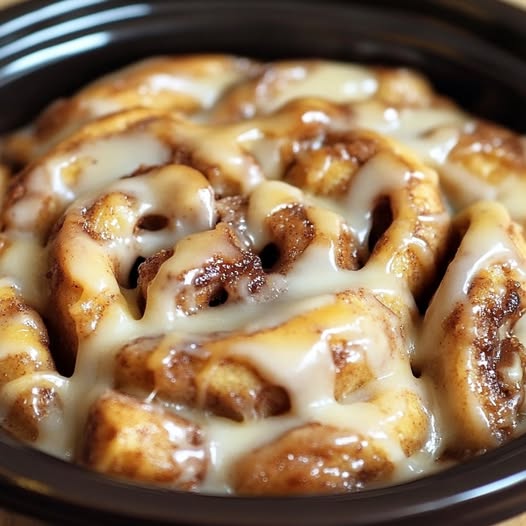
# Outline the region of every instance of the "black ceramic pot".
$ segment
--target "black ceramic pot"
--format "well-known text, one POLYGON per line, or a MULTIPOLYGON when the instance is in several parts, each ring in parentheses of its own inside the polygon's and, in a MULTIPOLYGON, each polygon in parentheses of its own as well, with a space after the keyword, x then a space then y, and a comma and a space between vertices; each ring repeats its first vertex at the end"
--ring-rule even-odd
MULTIPOLYGON (((402 64, 416 67, 431 77, 436 86, 471 111, 521 131, 526 132, 526 13, 496 1, 486 0, 344 1, 272 0, 248 2, 241 0, 63 0, 56 2, 36 0, 0 12, 0 132, 24 123, 53 98, 70 92, 94 77, 137 59, 158 53, 229 52, 258 58, 319 57, 387 64, 402 64)), ((320 497, 248 498, 206 496, 142 487, 112 480, 29 449, 5 436, 0 436, 0 506, 48 520, 51 524, 158 524, 226 526, 343 526, 383 524, 489 524, 526 510, 526 436, 490 453, 430 477, 397 486, 349 495, 320 497)))

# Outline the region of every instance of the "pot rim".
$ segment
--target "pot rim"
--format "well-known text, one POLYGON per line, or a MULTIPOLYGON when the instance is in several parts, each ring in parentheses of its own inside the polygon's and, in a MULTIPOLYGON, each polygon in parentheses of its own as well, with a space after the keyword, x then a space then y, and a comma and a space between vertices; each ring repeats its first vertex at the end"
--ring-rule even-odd
MULTIPOLYGON (((439 518, 440 522, 487 524, 514 514, 524 509, 523 499, 526 494, 526 435, 491 452, 433 475, 403 484, 344 495, 287 497, 263 497, 215 496, 143 486, 109 478, 27 447, 0 432, 0 503, 24 513, 55 521, 67 521, 77 524, 109 523, 114 524, 168 524, 176 520, 179 525, 212 523, 218 526, 245 526, 248 521, 251 526, 265 526, 295 523, 301 513, 302 526, 318 526, 391 524, 402 521, 406 524, 417 524, 439 518)), ((147 6, 155 4, 170 12, 210 9, 211 1, 158 0, 126 2, 122 0, 30 0, 0 11, 0 87, 15 74, 27 74, 27 69, 11 71, 4 69, 15 61, 75 38, 97 33, 101 23, 112 26, 133 12, 138 19, 151 13, 147 6), (86 25, 82 30, 66 23, 80 16, 85 17, 86 25), (22 36, 34 38, 25 41, 20 44, 22 36), (56 33, 60 23, 64 32, 56 33)), ((521 89, 526 100, 526 14, 513 6, 489 0, 423 0, 419 2, 401 1, 395 5, 385 0, 379 0, 374 7, 397 11, 408 10, 409 15, 431 23, 433 14, 441 17, 435 23, 447 21, 458 29, 458 38, 472 38, 497 51, 510 68, 519 67, 525 82, 521 89), (510 30, 504 43, 495 39, 496 31, 504 27, 510 30)), ((321 6, 314 0, 255 0, 250 6, 257 11, 271 8, 285 10, 299 6, 316 14, 321 6)), ((367 0, 347 2, 332 0, 323 4, 323 9, 334 8, 336 13, 343 9, 372 9, 367 0)), ((216 9, 233 9, 240 5, 240 0, 220 0, 213 3, 216 9)), ((48 66, 49 62, 34 62, 35 68, 48 66)), ((60 55, 47 57, 50 61, 62 59, 60 55)))

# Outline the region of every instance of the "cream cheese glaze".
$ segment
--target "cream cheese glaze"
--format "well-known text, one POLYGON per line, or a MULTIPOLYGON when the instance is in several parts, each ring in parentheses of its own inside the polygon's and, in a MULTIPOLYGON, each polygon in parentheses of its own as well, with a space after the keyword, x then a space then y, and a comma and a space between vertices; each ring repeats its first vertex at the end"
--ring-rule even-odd
POLYGON ((427 80, 413 71, 309 60, 262 64, 242 57, 206 56, 153 58, 101 79, 47 109, 33 124, 2 139, 3 163, 19 171, 9 179, 1 212, 0 289, 0 422, 9 432, 43 450, 107 474, 180 489, 219 493, 283 494, 355 491, 423 476, 503 443, 524 430, 526 244, 524 240, 526 175, 525 139, 467 114, 433 91, 427 80))

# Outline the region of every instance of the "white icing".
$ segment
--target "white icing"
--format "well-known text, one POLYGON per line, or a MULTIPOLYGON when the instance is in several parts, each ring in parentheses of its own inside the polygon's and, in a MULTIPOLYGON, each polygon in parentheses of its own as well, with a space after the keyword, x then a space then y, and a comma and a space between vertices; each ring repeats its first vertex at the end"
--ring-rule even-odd
MULTIPOLYGON (((296 98, 319 97, 353 106, 350 117, 332 119, 323 111, 306 109, 301 115, 277 114, 223 126, 206 124, 206 110, 191 122, 181 118, 153 116, 141 126, 92 137, 66 149, 57 148, 30 167, 24 182, 26 194, 6 210, 5 245, 0 255, 0 276, 8 277, 26 302, 48 316, 48 229, 65 214, 55 243, 66 248, 68 274, 83 292, 69 307, 72 316, 95 308, 97 298, 109 298, 103 313, 84 327, 78 322, 79 341, 74 374, 69 380, 51 372, 30 374, 9 382, 0 391, 0 418, 22 389, 47 382, 55 387, 63 408, 40 423, 37 447, 63 458, 72 458, 82 439, 87 412, 92 402, 113 385, 114 357, 122 346, 138 338, 165 335, 168 343, 188 338, 197 342, 212 336, 223 339, 229 355, 249 360, 267 380, 286 389, 293 409, 284 415, 239 423, 204 412, 165 403, 165 407, 202 425, 211 462, 202 491, 231 493, 228 476, 232 464, 241 456, 297 426, 314 421, 348 429, 350 441, 358 434, 379 446, 396 465, 395 480, 404 480, 434 471, 452 425, 441 406, 441 395, 426 378, 416 378, 411 374, 410 359, 421 365, 436 352, 436 337, 453 304, 465 302, 471 277, 494 261, 508 260, 524 275, 508 239, 493 213, 482 219, 476 236, 466 236, 462 251, 451 265, 440 287, 441 301, 433 301, 422 330, 412 294, 404 280, 391 272, 392 258, 371 260, 360 270, 343 270, 336 259, 339 237, 346 227, 365 256, 376 199, 404 189, 409 182, 434 181, 435 173, 425 168, 411 169, 412 162, 393 152, 377 154, 355 174, 347 192, 334 198, 311 195, 279 180, 286 168, 282 150, 299 125, 318 125, 326 131, 364 126, 400 140, 425 162, 440 170, 443 184, 469 186, 469 196, 454 205, 463 207, 475 199, 500 199, 517 220, 525 222, 526 179, 509 177, 497 189, 448 159, 470 118, 453 107, 392 108, 374 99, 379 80, 372 70, 361 66, 318 62, 281 65, 276 72, 271 68, 260 78, 254 101, 260 113, 270 113, 296 98), (245 246, 260 250, 270 241, 265 222, 269 216, 292 205, 301 205, 315 228, 315 237, 284 274, 266 273, 266 285, 254 296, 240 285, 242 301, 199 310, 194 297, 186 297, 191 314, 176 306, 174 298, 193 285, 201 267, 217 257, 236 257, 236 248, 217 235, 213 185, 219 180, 220 192, 238 191, 248 199, 246 222, 238 235, 245 246), (337 403, 334 393, 335 368, 328 341, 335 334, 357 344, 356 361, 364 357, 374 379, 337 403), (416 394, 426 412, 428 424, 422 447, 406 459, 396 425, 403 425, 404 398, 395 398, 389 412, 383 411, 376 395, 407 392, 416 394), (161 249, 174 250, 149 284, 145 312, 140 313, 137 290, 127 289, 127 277, 137 257, 149 257, 161 249), (126 203, 115 207, 101 220, 113 234, 99 239, 88 233, 85 215, 101 196, 126 196, 126 203), (361 312, 348 317, 315 318, 345 291, 358 295, 364 291, 370 296, 361 312), (194 168, 170 165, 177 146, 190 154, 194 168), (141 217, 162 215, 167 223, 151 230, 139 228, 141 217), (53 198, 52 225, 41 225, 48 197, 53 198), (303 329, 287 335, 286 327, 295 320, 306 320, 303 329), (402 305, 401 312, 390 311, 389 305, 402 305), (382 324, 372 314, 379 310, 382 324), (127 177, 140 168, 141 175, 127 177)), ((207 110, 243 75, 231 69, 212 77, 154 72, 140 84, 140 96, 153 97, 167 91, 191 95, 207 110)), ((126 104, 96 92, 81 103, 92 117, 117 111, 126 104)), ((428 255, 424 241, 410 233, 400 240, 400 250, 411 244, 417 253, 428 255)), ((522 366, 517 360, 500 372, 511 382, 523 382, 522 366)), ((488 427, 475 395, 469 401, 470 415, 488 427)), ((0 358, 16 354, 19 341, 5 341, 0 348, 0 358)), ((517 339, 526 343, 525 316, 512 328, 517 339)), ((438 217, 418 217, 419 221, 447 222, 446 212, 438 217)), ((147 402, 158 401, 156 392, 143 394, 147 402)))
POLYGON ((345 102, 360 101, 366 99, 377 91, 377 81, 374 75, 366 68, 344 64, 320 62, 304 66, 285 67, 281 70, 270 70, 262 80, 256 95, 256 102, 265 113, 270 113, 283 105, 290 100, 307 97, 319 97, 326 98, 334 102, 345 102), (280 84, 285 84, 285 89, 281 88, 280 84), (274 79, 279 75, 279 80, 274 79))
MULTIPOLYGON (((503 208, 482 202, 478 206, 477 213, 464 237, 456 254, 438 288, 434 298, 426 312, 423 329, 415 358, 420 364, 433 363, 443 358, 438 357, 444 350, 442 339, 447 337, 442 328, 454 308, 460 306, 475 313, 480 307, 469 300, 468 295, 476 277, 484 270, 496 265, 506 264, 514 273, 515 279, 524 286, 526 282, 526 270, 524 266, 524 257, 510 240, 506 232, 507 215, 503 208)), ((484 399, 473 381, 471 386, 453 386, 454 392, 461 391, 467 400, 462 399, 465 416, 473 421, 480 432, 491 434, 492 424, 488 419, 488 413, 484 405, 484 399)), ((433 410, 436 416, 438 431, 443 443, 447 443, 457 426, 448 401, 444 401, 444 394, 440 385, 435 385, 433 410)), ((468 348, 462 348, 459 352, 464 368, 459 372, 476 375, 479 357, 468 348)), ((514 362, 508 367, 499 371, 502 376, 507 376, 509 380, 522 380, 523 370, 515 355, 514 362)), ((524 323, 523 316, 511 331, 518 338, 522 345, 526 345, 526 335, 523 331, 524 323)), ((476 325, 462 327, 467 339, 483 338, 485 334, 480 334, 476 325)), ((494 286, 496 295, 504 285, 496 283, 494 286)), ((457 360, 457 356, 451 356, 450 360, 457 360)))

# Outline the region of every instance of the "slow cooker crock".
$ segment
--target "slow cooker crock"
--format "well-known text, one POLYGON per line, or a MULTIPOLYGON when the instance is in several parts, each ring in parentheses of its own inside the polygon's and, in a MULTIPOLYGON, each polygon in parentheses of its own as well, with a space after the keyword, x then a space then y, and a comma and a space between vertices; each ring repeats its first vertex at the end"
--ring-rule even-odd
MULTIPOLYGON (((379 64, 399 64, 413 66, 428 75, 439 89, 470 111, 525 133, 526 129, 526 14, 508 5, 489 0, 370 1, 319 1, 298 0, 245 2, 241 0, 197 1, 173 0, 122 1, 118 0, 63 0, 56 2, 36 0, 0 12, 0 133, 25 123, 53 98, 67 94, 97 76, 142 57, 170 53, 229 52, 258 58, 319 57, 379 64)), ((150 524, 255 526, 299 524, 332 526, 386 524, 488 524, 526 510, 526 436, 482 456, 432 476, 405 484, 353 494, 317 497, 243 498, 183 493, 112 480, 30 449, 1 433, 0 438, 0 505, 57 524, 150 524)))

